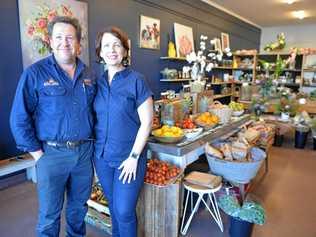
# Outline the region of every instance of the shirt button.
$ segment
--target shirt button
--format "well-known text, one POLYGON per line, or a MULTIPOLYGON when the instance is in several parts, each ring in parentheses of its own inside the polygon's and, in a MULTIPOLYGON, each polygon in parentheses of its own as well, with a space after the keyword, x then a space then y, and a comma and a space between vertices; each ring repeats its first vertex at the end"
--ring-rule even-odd
POLYGON ((77 105, 77 102, 73 102, 73 105, 77 105))

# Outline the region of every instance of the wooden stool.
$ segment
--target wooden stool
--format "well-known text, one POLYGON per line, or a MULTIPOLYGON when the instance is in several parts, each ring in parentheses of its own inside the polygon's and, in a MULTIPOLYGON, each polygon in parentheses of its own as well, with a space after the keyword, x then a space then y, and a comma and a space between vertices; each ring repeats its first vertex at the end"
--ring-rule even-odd
POLYGON ((214 219, 218 225, 222 233, 223 231, 223 225, 219 210, 217 203, 217 201, 214 193, 221 189, 221 183, 218 187, 214 188, 209 188, 201 186, 184 181, 183 183, 184 187, 187 191, 186 199, 182 222, 180 231, 181 231, 182 236, 186 234, 194 215, 197 211, 201 202, 202 201, 206 207, 206 208, 214 219), (187 207, 188 201, 190 194, 191 196, 191 213, 188 220, 186 224, 184 225, 187 207), (194 193, 198 194, 198 198, 195 205, 193 209, 192 210, 193 204, 193 193, 194 193), (203 197, 206 193, 208 198, 205 202, 203 197), (212 208, 210 208, 206 201, 210 201, 212 208))

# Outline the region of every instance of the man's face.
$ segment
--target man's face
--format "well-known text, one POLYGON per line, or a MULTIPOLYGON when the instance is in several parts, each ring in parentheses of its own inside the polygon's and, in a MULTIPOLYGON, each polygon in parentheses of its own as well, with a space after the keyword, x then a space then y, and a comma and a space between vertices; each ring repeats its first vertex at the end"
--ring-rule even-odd
POLYGON ((56 23, 53 28, 52 35, 50 39, 50 45, 57 62, 61 64, 73 64, 80 51, 80 44, 76 36, 76 31, 74 27, 72 25, 64 23, 56 23))

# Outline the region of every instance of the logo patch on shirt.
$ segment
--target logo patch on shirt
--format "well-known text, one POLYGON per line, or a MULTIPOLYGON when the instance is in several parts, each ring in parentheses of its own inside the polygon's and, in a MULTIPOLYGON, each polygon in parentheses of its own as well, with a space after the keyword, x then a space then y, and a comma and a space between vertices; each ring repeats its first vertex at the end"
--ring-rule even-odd
POLYGON ((48 80, 44 82, 44 86, 58 86, 59 84, 57 81, 52 78, 49 78, 48 80))
POLYGON ((83 79, 83 83, 88 86, 92 86, 92 80, 90 79, 83 79))

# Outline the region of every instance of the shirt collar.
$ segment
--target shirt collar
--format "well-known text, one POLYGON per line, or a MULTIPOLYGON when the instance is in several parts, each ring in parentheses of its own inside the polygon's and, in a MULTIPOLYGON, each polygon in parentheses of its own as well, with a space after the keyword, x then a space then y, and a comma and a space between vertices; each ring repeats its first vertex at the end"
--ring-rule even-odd
MULTIPOLYGON (((79 74, 84 70, 85 66, 85 64, 78 58, 76 58, 76 70, 79 74)), ((58 67, 56 68, 60 68, 60 67, 57 62, 53 54, 52 55, 48 57, 48 61, 50 65, 53 65, 58 67)))
MULTIPOLYGON (((121 71, 118 72, 113 76, 119 78, 124 78, 128 76, 131 71, 131 68, 130 67, 126 67, 121 71)), ((106 79, 107 79, 108 71, 109 70, 105 70, 104 72, 103 70, 102 77, 106 79)), ((102 66, 104 66, 103 64, 102 66)))

